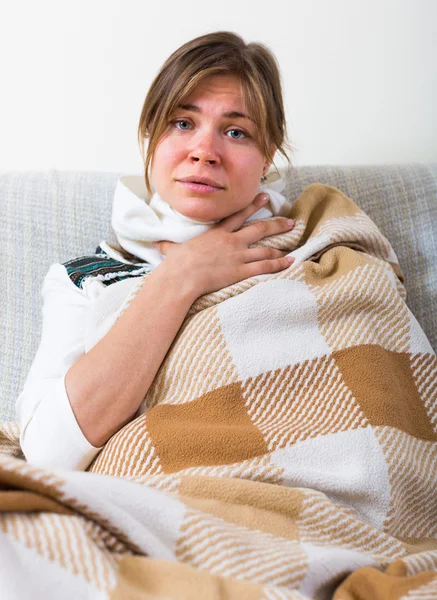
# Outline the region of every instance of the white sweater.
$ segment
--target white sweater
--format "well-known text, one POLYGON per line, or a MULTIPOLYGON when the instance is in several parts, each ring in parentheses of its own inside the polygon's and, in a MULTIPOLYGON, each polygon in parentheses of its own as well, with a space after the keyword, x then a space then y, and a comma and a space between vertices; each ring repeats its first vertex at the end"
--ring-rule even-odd
MULTIPOLYGON (((151 199, 147 199, 142 176, 129 176, 118 179, 113 203, 112 224, 120 245, 144 262, 129 273, 118 273, 117 269, 104 275, 90 275, 82 278, 80 284, 74 282, 68 267, 69 263, 51 265, 44 280, 42 291, 43 303, 43 320, 41 341, 16 406, 20 427, 20 443, 26 459, 33 464, 47 467, 85 470, 101 449, 90 444, 82 432, 72 410, 65 388, 65 376, 70 367, 87 351, 87 318, 108 284, 108 280, 116 278, 115 286, 124 279, 143 275, 158 265, 164 259, 152 245, 152 241, 164 239, 180 242, 198 235, 212 227, 213 223, 200 223, 193 221, 174 211, 155 194, 151 199)), ((270 180, 257 191, 267 191, 270 196, 270 203, 252 216, 249 220, 289 214, 290 204, 281 193, 284 186, 282 180, 270 180)), ((103 241, 99 246, 113 259, 129 265, 133 265, 103 241)))

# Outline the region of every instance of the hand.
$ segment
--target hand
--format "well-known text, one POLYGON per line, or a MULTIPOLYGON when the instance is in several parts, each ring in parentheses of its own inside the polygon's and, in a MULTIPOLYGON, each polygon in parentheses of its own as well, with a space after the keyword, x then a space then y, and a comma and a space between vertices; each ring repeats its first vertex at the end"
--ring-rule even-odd
POLYGON ((294 221, 291 225, 286 218, 252 223, 241 229, 246 220, 266 203, 261 197, 267 195, 260 192, 249 206, 223 219, 206 232, 181 244, 165 241, 155 242, 155 246, 166 258, 160 267, 165 265, 166 270, 173 270, 179 274, 183 272, 191 279, 196 297, 213 292, 248 278, 262 274, 274 273, 287 268, 295 259, 285 257, 287 252, 270 248, 249 248, 249 246, 265 237, 289 231, 294 227, 294 221))

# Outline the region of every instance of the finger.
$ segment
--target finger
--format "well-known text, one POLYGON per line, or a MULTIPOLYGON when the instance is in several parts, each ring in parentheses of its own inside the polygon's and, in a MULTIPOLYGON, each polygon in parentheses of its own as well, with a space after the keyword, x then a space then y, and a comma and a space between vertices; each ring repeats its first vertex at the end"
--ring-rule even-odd
POLYGON ((237 212, 222 220, 219 225, 229 231, 237 231, 250 216, 255 213, 268 203, 269 199, 269 195, 265 192, 261 192, 256 195, 254 200, 245 208, 237 212))
POLYGON ((152 242, 153 245, 161 254, 166 255, 169 250, 170 250, 171 246, 176 245, 172 242, 168 242, 170 241, 163 240, 163 241, 152 242))
POLYGON ((257 242, 266 237, 283 233, 287 233, 291 231, 295 225, 295 221, 282 217, 278 217, 273 219, 256 221, 245 226, 238 231, 238 235, 241 241, 249 246, 257 242))
POLYGON ((285 257, 290 252, 275 249, 270 247, 259 247, 255 248, 250 248, 243 253, 243 262, 246 263, 254 262, 264 260, 271 260, 285 257))
POLYGON ((268 259, 249 263, 244 266, 242 271, 244 275, 242 277, 247 278, 254 276, 262 274, 268 274, 284 270, 285 269, 295 262, 295 257, 287 256, 283 257, 274 259, 268 259))

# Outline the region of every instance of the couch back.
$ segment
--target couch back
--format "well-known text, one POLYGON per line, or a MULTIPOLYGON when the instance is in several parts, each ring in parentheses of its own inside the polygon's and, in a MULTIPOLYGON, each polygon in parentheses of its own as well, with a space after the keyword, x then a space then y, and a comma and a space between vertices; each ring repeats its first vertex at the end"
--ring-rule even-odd
MULTIPOLYGON (((0 172, 0 273, 1 277, 0 302, 0 421, 16 420, 15 404, 38 346, 41 332, 41 285, 50 264, 93 252, 100 241, 113 238, 110 222, 113 193, 119 173, 85 172, 66 172, 51 170, 43 172, 0 172)), ((433 348, 437 351, 437 164, 414 163, 401 165, 355 166, 319 166, 297 167, 281 172, 287 184, 287 194, 290 199, 298 197, 307 186, 315 182, 325 183, 341 190, 372 218, 392 244, 406 278, 407 304, 427 335, 433 348)))

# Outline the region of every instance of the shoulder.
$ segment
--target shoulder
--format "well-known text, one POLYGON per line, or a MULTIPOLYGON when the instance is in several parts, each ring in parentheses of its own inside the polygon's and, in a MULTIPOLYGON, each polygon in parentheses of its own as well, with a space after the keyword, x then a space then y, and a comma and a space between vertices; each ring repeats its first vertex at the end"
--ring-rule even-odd
POLYGON ((122 262, 111 257, 98 245, 94 254, 81 256, 62 263, 62 264, 70 281, 79 289, 83 289, 84 282, 89 278, 93 278, 99 280, 106 286, 123 280, 129 278, 140 276, 150 272, 153 267, 148 263, 130 263, 122 262))

